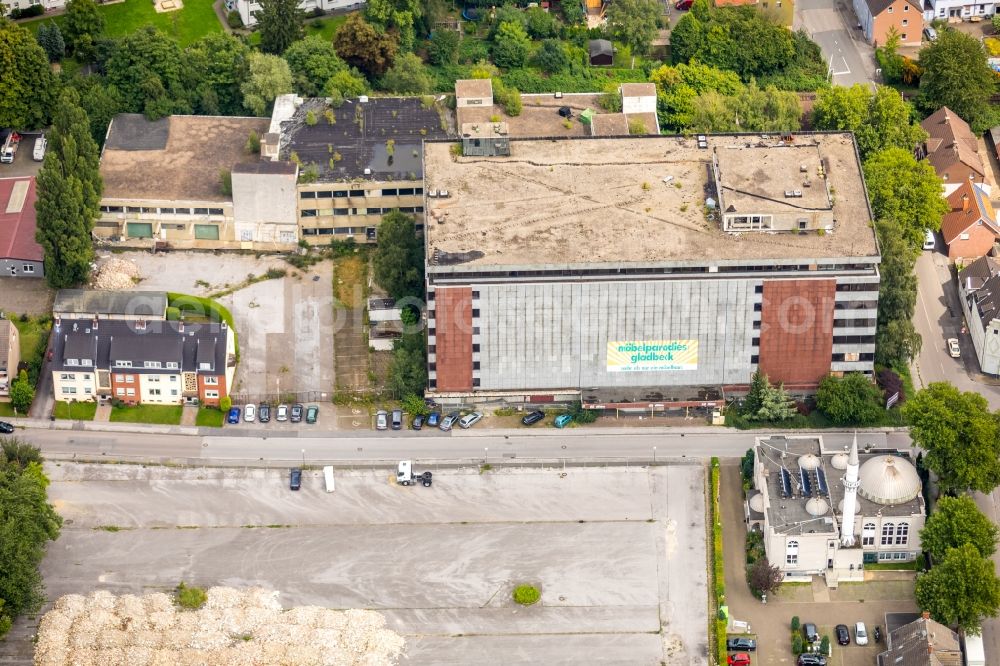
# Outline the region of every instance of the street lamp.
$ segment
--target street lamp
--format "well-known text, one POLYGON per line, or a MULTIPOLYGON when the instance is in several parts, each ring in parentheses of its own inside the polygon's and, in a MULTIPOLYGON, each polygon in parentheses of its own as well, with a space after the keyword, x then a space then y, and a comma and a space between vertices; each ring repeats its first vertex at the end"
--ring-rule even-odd
POLYGON ((484 447, 484 463, 488 465, 488 447, 484 447))
POLYGON ((305 449, 303 449, 301 450, 302 456, 302 466, 305 467, 305 453, 306 453, 305 449))
POLYGON ((653 446, 653 462, 656 463, 656 446, 653 446))

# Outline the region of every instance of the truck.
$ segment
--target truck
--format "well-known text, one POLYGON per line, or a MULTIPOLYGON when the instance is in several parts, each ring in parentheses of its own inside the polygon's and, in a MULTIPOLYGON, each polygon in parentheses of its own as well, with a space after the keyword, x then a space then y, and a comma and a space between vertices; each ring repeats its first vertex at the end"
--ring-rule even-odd
POLYGON ((414 474, 412 470, 412 462, 408 460, 398 462, 396 480, 399 485, 406 486, 411 486, 419 483, 425 487, 431 487, 432 483, 432 473, 428 471, 419 474, 414 474))
POLYGON ((14 162, 14 158, 18 148, 21 138, 19 134, 12 130, 6 130, 5 135, 0 135, 0 140, 2 140, 2 146, 0 146, 0 163, 4 163, 9 164, 14 162))

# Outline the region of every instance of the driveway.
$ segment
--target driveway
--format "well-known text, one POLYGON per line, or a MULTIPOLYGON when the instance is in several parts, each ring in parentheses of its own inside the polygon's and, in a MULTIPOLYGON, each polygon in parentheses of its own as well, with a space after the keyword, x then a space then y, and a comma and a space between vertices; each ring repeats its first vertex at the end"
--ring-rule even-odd
POLYGON ((988 383, 989 379, 979 374, 979 367, 971 337, 967 334, 962 334, 963 316, 956 285, 947 257, 939 252, 923 251, 916 261, 916 270, 918 281, 918 295, 913 323, 923 339, 922 350, 912 365, 914 386, 919 389, 932 382, 945 381, 950 382, 963 391, 975 392, 984 396, 993 410, 1000 409, 1000 386, 988 383), (962 352, 962 359, 951 358, 946 349, 946 340, 953 337, 959 339, 962 352))
POLYGON ((862 33, 856 29, 857 20, 851 7, 842 0, 798 0, 795 11, 794 29, 804 29, 819 46, 832 74, 834 84, 848 86, 857 84, 870 85, 875 69, 874 50, 864 39, 862 33))
POLYGON ((46 315, 51 314, 51 308, 54 296, 53 290, 49 289, 44 279, 40 278, 24 278, 0 277, 0 311, 10 314, 46 315))

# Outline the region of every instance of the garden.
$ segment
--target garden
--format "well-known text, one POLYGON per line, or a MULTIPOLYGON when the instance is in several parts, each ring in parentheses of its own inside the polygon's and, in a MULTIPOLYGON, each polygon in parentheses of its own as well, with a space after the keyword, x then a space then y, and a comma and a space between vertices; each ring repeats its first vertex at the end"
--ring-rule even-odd
POLYGON ((127 406, 119 403, 113 405, 110 416, 110 422, 120 422, 165 425, 180 425, 183 407, 179 405, 158 405, 142 404, 134 406, 127 406))

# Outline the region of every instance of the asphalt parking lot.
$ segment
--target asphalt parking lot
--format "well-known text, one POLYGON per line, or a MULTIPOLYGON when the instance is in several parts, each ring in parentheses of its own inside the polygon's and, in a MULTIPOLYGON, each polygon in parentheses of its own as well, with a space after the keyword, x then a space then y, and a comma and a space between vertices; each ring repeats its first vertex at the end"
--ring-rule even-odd
POLYGON ((49 597, 98 589, 135 593, 174 587, 181 580, 201 585, 263 586, 280 590, 284 606, 312 604, 335 608, 371 608, 385 613, 390 627, 405 635, 405 661, 441 664, 498 663, 707 664, 704 475, 702 466, 498 470, 436 469, 433 488, 396 486, 389 470, 337 472, 336 493, 324 492, 321 471, 307 470, 301 492, 288 491, 287 470, 233 470, 49 464, 51 500, 66 521, 61 537, 49 549, 42 568, 49 597), (510 599, 512 587, 528 581, 543 591, 539 605, 518 608, 510 599))

